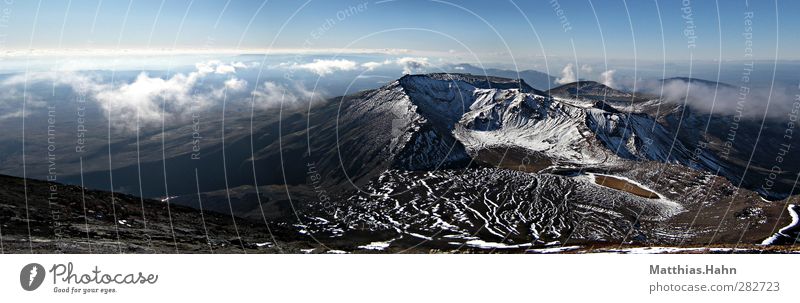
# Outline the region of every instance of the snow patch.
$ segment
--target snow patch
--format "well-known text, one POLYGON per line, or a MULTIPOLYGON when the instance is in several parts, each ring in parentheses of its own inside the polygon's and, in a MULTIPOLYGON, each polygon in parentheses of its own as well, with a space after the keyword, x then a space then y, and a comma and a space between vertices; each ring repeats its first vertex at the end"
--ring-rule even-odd
POLYGON ((787 208, 792 219, 791 223, 784 227, 780 229, 777 233, 766 239, 762 243, 762 245, 776 245, 786 241, 791 242, 797 243, 798 237, 800 234, 800 206, 794 204, 790 204, 787 208))
POLYGON ((512 245, 496 242, 489 242, 482 240, 472 240, 468 241, 464 244, 470 247, 485 249, 511 249, 518 248, 527 247, 531 246, 531 243, 528 243, 512 245))
POLYGON ((383 250, 389 247, 392 241, 383 242, 377 241, 376 242, 372 242, 368 244, 359 246, 357 247, 361 249, 372 250, 383 250))
POLYGON ((543 248, 527 249, 526 252, 531 253, 539 253, 543 254, 556 253, 560 253, 568 251, 573 251, 581 248, 581 246, 563 246, 555 247, 543 248))

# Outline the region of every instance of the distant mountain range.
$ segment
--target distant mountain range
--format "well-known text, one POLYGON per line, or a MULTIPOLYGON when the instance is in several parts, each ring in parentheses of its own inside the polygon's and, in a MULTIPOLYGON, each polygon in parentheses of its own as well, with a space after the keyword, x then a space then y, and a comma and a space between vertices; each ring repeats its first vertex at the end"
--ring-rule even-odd
POLYGON ((556 78, 546 73, 535 70, 520 70, 522 71, 494 68, 484 68, 469 64, 463 63, 450 66, 450 73, 459 74, 470 74, 478 76, 491 76, 512 79, 522 79, 531 86, 539 90, 547 90, 555 87, 556 78))

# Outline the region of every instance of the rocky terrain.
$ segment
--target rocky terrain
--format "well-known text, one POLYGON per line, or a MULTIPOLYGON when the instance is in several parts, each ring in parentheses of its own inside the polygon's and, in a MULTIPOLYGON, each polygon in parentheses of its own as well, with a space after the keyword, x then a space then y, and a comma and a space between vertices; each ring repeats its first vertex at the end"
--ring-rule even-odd
POLYGON ((292 240, 275 240, 270 229, 281 230, 279 225, 269 227, 242 219, 235 221, 231 216, 213 212, 202 212, 196 209, 175 205, 169 205, 164 201, 145 199, 127 195, 84 189, 80 187, 27 179, 26 185, 21 178, 0 176, 0 198, 3 202, 0 206, 0 233, 3 253, 259 253, 298 252, 307 246, 295 245, 292 240))
MULTIPOLYGON (((305 163, 313 163, 305 184, 292 187, 285 194, 265 186, 259 191, 270 198, 260 204, 250 203, 250 218, 280 218, 256 210, 289 210, 299 220, 293 224, 301 234, 313 234, 322 243, 335 243, 341 250, 434 248, 439 249, 512 249, 574 244, 618 243, 633 245, 756 245, 792 220, 786 210, 791 198, 769 202, 756 192, 739 186, 741 179, 730 173, 742 162, 722 159, 713 149, 701 149, 669 121, 685 111, 672 103, 662 103, 656 98, 617 91, 595 82, 572 83, 544 93, 519 80, 461 74, 408 75, 383 87, 334 100, 312 111, 308 127, 284 137, 291 155, 297 140, 305 139, 309 144, 305 163), (598 177, 617 180, 618 187, 597 183, 598 177), (331 108, 337 108, 336 119, 324 119, 331 108)), ((175 202, 195 206, 191 197, 178 198, 175 202)), ((285 162, 284 172, 296 170, 291 163, 285 162)), ((224 200, 226 190, 210 194, 224 200)), ((257 154, 277 152, 263 148, 257 154)))

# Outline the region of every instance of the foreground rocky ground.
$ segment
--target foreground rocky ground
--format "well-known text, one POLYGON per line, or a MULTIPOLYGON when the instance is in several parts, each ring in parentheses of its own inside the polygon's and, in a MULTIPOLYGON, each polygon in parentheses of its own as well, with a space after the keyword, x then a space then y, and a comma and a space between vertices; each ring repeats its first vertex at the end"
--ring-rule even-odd
POLYGON ((695 243, 665 247, 638 244, 580 243, 555 243, 534 246, 526 245, 499 247, 484 247, 480 242, 475 245, 422 245, 409 239, 401 240, 390 247, 381 247, 381 242, 356 246, 353 242, 366 243, 382 235, 349 233, 347 238, 315 237, 297 232, 297 226, 289 222, 272 221, 268 222, 234 217, 216 212, 211 212, 160 201, 129 196, 100 191, 86 190, 80 187, 31 180, 27 181, 27 200, 25 196, 23 178, 0 176, 3 189, 0 193, 0 233, 2 237, 2 253, 342 253, 346 252, 363 253, 381 252, 386 253, 591 253, 600 252, 625 253, 800 253, 800 245, 761 246, 750 243, 699 245, 695 243))
MULTIPOLYGON (((0 229, 3 253, 249 253, 253 252, 274 253, 284 252, 290 253, 313 247, 290 241, 276 241, 265 224, 240 219, 236 220, 230 216, 174 205, 168 206, 165 202, 118 194, 100 191, 84 190, 80 187, 31 180, 27 181, 27 200, 25 194, 22 178, 0 176, 2 187, 0 191, 0 229)), ((277 225, 270 228, 280 229, 277 225)))

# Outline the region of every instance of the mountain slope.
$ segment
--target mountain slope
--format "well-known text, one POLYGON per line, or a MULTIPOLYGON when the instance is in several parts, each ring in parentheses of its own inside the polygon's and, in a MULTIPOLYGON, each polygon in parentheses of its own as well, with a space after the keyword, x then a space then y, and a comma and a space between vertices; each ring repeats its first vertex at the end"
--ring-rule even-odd
MULTIPOLYGON (((763 119, 735 113, 697 109, 696 102, 716 102, 723 105, 727 100, 710 100, 713 96, 706 96, 709 100, 688 102, 684 100, 665 100, 652 95, 621 92, 593 82, 575 82, 549 91, 555 98, 570 102, 574 100, 597 100, 595 104, 606 112, 618 111, 624 114, 619 123, 623 132, 615 138, 604 139, 608 146, 619 146, 626 141, 631 148, 620 148, 618 154, 623 157, 664 162, 675 163, 723 176, 735 184, 753 190, 770 199, 782 199, 792 194, 796 172, 800 172, 800 165, 797 161, 781 162, 785 147, 800 144, 800 137, 786 135, 788 121, 772 118, 763 119)), ((662 81, 673 88, 682 86, 685 90, 690 83, 695 91, 720 91, 719 96, 736 95, 730 92, 738 88, 727 84, 692 78, 670 78, 662 81)), ((704 96, 688 96, 695 99, 704 96)), ((600 125, 592 120, 589 124, 600 125)))
POLYGON ((0 227, 3 253, 188 253, 295 252, 301 247, 292 243, 294 236, 278 242, 271 236, 271 232, 279 232, 280 226, 273 226, 271 231, 266 226, 241 219, 234 222, 231 216, 207 211, 203 213, 196 209, 175 205, 168 206, 163 202, 119 194, 90 190, 75 186, 27 179, 27 199, 23 179, 0 175, 0 227))

